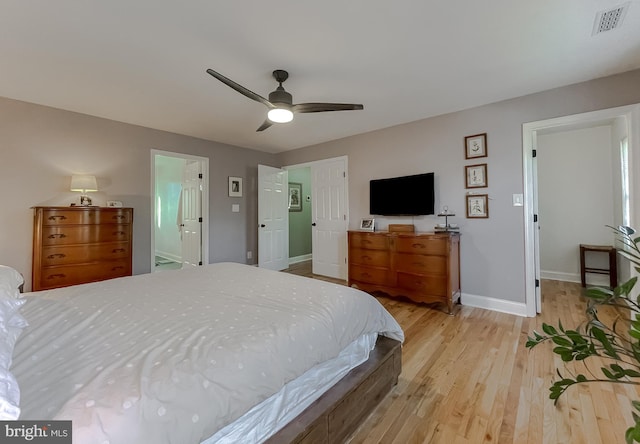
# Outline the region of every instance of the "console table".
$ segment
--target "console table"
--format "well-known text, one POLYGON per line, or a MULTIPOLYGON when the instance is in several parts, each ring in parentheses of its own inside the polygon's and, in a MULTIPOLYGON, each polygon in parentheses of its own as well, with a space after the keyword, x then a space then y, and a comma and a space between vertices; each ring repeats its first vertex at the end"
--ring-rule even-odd
POLYGON ((348 231, 348 285, 356 287, 368 292, 380 291, 394 297, 404 296, 415 302, 426 303, 441 303, 446 305, 449 313, 453 313, 454 305, 460 298, 460 259, 459 250, 460 234, 456 232, 422 233, 410 232, 378 232, 348 231))

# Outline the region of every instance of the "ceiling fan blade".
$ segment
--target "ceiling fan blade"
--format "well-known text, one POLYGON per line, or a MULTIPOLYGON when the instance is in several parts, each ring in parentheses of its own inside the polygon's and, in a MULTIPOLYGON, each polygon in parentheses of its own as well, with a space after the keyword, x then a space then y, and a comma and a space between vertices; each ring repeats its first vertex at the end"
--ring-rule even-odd
POLYGON ((364 108, 362 104, 351 104, 329 103, 303 103, 299 104, 292 105, 292 111, 299 113, 307 113, 320 112, 335 111, 358 110, 363 110, 364 108))
POLYGON ((256 130, 256 132, 260 132, 265 130, 271 126, 272 126, 272 122, 268 119, 266 119, 264 123, 256 130))
POLYGON ((219 73, 211 69, 207 69, 206 72, 217 79, 238 92, 249 98, 253 100, 261 103, 265 105, 270 108, 276 107, 269 101, 265 98, 257 94, 235 82, 219 73))

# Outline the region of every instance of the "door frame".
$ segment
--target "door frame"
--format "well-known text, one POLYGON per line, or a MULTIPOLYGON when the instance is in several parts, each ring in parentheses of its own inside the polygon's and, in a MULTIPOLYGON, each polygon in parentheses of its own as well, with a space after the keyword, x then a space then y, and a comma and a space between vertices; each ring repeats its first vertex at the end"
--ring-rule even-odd
MULTIPOLYGON (((345 223, 346 229, 348 232, 350 222, 349 191, 348 156, 346 155, 334 157, 296 164, 284 166, 281 168, 288 170, 292 170, 309 167, 313 170, 313 166, 328 162, 340 161, 344 161, 345 173, 345 205, 346 219, 345 223)), ((314 191, 312 185, 311 190, 311 200, 314 201, 314 191)), ((345 277, 347 275, 346 271, 347 263, 343 264, 345 277)), ((313 250, 312 248, 311 259, 313 262, 313 250)), ((347 251, 347 245, 344 246, 344 251, 347 251)), ((345 240, 346 238, 346 232, 345 234, 345 240)), ((310 231, 311 227, 309 227, 310 231)))
POLYGON ((524 232, 525 248, 525 311, 527 317, 535 317, 537 312, 536 307, 536 280, 539 280, 539 264, 536 264, 536 251, 540 249, 535 234, 538 224, 534 220, 534 200, 537 194, 535 186, 537 179, 534 175, 533 160, 534 138, 538 131, 545 129, 566 127, 567 129, 585 127, 624 116, 627 120, 627 126, 629 150, 631 206, 630 213, 630 222, 633 227, 640 218, 640 205, 633 206, 633 196, 640 195, 640 180, 632 172, 640 170, 640 108, 640 104, 636 104, 584 113, 525 123, 522 125, 523 149, 524 232))
POLYGON ((210 158, 155 149, 151 149, 150 154, 151 171, 150 186, 151 205, 150 220, 151 233, 150 252, 150 269, 152 273, 155 271, 155 218, 157 207, 157 197, 155 191, 156 180, 155 161, 156 156, 161 156, 179 158, 185 160, 195 160, 201 162, 201 169, 203 177, 202 182, 202 198, 201 209, 203 221, 202 226, 201 246, 202 250, 202 264, 209 264, 209 162, 210 158))

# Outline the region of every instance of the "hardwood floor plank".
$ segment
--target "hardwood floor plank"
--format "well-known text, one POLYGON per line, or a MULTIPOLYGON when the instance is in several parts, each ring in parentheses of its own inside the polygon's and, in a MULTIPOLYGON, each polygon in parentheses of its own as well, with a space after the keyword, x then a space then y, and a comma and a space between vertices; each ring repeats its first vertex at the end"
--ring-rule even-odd
MULTIPOLYGON (((542 344, 531 350, 525 348, 527 337, 535 330, 542 331, 542 322, 557 325, 559 319, 566 328, 574 328, 585 320, 586 299, 579 284, 542 280, 543 313, 532 319, 463 306, 454 317, 422 305, 379 295, 375 296, 398 321, 405 331, 406 340, 403 349, 403 370, 397 385, 348 442, 365 444, 384 443, 405 444, 409 443, 458 444, 496 443, 503 444, 623 443, 625 429, 633 424, 631 400, 640 399, 640 391, 635 387, 609 383, 581 385, 570 388, 555 407, 549 397, 549 386, 557 379, 556 367, 565 375, 572 371, 587 374, 583 366, 570 365, 565 368, 560 358, 552 353, 552 344, 542 344)), ((599 317, 608 323, 617 315, 603 310, 599 317)), ((591 371, 599 372, 599 362, 590 364, 591 371)), ((310 277, 315 277, 308 271, 298 271, 310 277)))

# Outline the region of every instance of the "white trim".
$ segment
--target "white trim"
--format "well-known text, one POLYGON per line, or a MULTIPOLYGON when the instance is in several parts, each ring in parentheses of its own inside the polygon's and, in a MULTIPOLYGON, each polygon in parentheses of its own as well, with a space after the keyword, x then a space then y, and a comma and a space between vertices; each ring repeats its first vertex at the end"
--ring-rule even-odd
POLYGON ((294 257, 290 257, 289 260, 289 265, 290 265, 303 262, 308 261, 312 259, 312 254, 304 254, 306 255, 302 255, 294 257))
MULTIPOLYGON (((638 124, 633 122, 632 115, 640 113, 640 104, 631 105, 566 116, 562 117, 526 123, 522 125, 524 208, 525 266, 525 297, 526 317, 536 317, 535 290, 535 280, 540 278, 536 276, 535 253, 535 240, 534 231, 535 225, 533 221, 534 207, 534 181, 532 168, 533 162, 532 151, 534 147, 533 137, 536 132, 545 129, 568 127, 576 125, 581 127, 601 121, 610 120, 623 116, 627 118, 630 156, 634 155, 635 133, 638 124)), ((637 183, 632 182, 632 191, 635 191, 634 187, 637 183)), ((631 163, 631 170, 636 165, 631 163)), ((630 157, 630 162, 634 161, 630 157)))
POLYGON ((150 178, 150 193, 151 207, 150 216, 151 220, 150 265, 150 271, 154 273, 155 267, 155 229, 154 229, 156 209, 155 188, 155 156, 158 155, 183 159, 188 160, 196 160, 201 162, 203 179, 202 182, 202 206, 201 208, 203 220, 202 227, 202 264, 209 264, 209 226, 210 222, 209 213, 209 158, 188 154, 151 149, 150 154, 151 171, 150 178))
POLYGON ((527 316, 527 306, 523 303, 508 301, 494 298, 462 293, 461 300, 462 305, 515 315, 524 317, 527 316))
MULTIPOLYGON (((541 279, 545 279, 559 281, 567 282, 580 283, 581 281, 580 275, 578 273, 574 273, 558 272, 541 270, 540 275, 541 279)), ((608 284, 608 278, 607 281, 608 284)))

